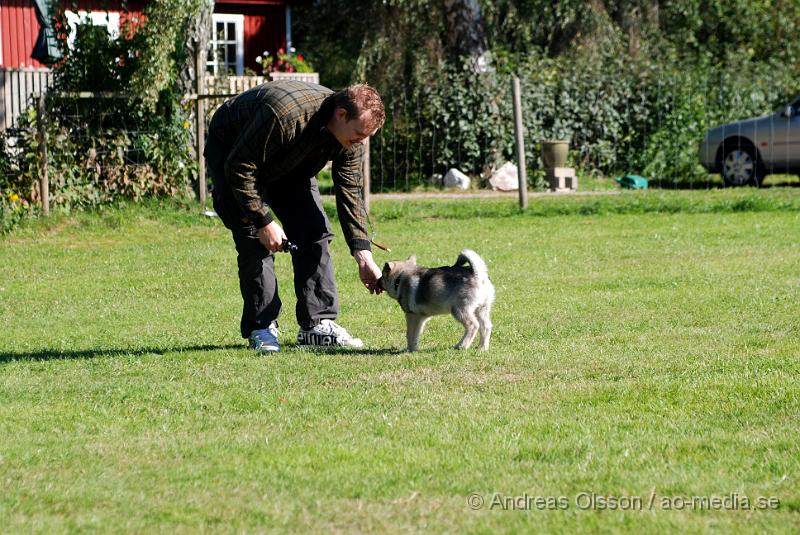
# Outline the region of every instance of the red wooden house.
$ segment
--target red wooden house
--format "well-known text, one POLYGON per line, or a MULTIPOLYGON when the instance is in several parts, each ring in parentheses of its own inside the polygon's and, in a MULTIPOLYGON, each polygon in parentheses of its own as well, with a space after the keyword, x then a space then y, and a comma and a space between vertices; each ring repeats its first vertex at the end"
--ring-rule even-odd
MULTIPOLYGON (((293 0, 216 0, 212 19, 211 48, 207 64, 208 73, 216 75, 225 73, 242 76, 246 67, 260 73, 260 67, 255 60, 265 50, 273 52, 282 47, 291 47, 291 6, 302 2, 293 0)), ((48 43, 43 32, 47 9, 45 0, 0 0, 0 84, 4 93, 0 97, 0 129, 11 125, 30 93, 37 92, 42 85, 47 83, 47 66, 38 59, 46 57, 49 51, 55 53, 52 40, 48 43)), ((148 0, 74 0, 66 13, 70 26, 85 23, 107 27, 110 34, 116 33, 127 18, 140 16, 148 0), (123 3, 127 5, 127 12, 122 9, 123 3)))

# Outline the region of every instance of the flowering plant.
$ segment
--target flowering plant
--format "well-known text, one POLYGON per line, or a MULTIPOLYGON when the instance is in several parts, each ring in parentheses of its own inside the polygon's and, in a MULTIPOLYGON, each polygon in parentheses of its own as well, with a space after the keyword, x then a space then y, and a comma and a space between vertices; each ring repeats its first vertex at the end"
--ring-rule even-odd
POLYGON ((303 56, 296 53, 296 49, 292 47, 287 52, 284 48, 280 48, 275 56, 272 56, 269 51, 265 51, 255 59, 262 67, 262 72, 265 74, 272 72, 313 72, 313 68, 303 56))
POLYGON ((29 202, 15 193, 9 193, 5 195, 0 190, 0 235, 9 231, 21 221, 25 214, 29 212, 30 206, 29 202))

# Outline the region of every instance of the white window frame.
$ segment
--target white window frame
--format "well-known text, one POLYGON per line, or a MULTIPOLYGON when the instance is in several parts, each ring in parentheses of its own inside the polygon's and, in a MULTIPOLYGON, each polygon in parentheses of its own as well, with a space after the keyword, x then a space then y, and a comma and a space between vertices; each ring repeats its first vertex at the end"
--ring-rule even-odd
POLYGON ((70 31, 68 39, 68 43, 71 49, 74 45, 78 24, 88 24, 105 27, 110 37, 115 38, 119 36, 120 20, 120 14, 117 12, 93 11, 90 12, 81 10, 77 11, 66 10, 65 14, 70 31))
MULTIPOLYGON (((212 53, 212 59, 207 61, 207 71, 211 72, 215 77, 228 72, 221 72, 221 66, 218 62, 214 52, 221 41, 217 41, 216 28, 217 23, 234 23, 235 27, 236 60, 235 69, 235 76, 242 76, 244 72, 244 15, 240 14, 212 14, 212 28, 209 46, 212 53)), ((227 40, 222 42, 230 45, 233 41, 227 40)))

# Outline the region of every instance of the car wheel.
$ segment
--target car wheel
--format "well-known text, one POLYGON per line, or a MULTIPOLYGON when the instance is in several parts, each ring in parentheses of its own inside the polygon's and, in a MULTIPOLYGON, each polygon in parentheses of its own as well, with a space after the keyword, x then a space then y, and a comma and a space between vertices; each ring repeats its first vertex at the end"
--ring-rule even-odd
POLYGON ((753 147, 745 145, 734 145, 726 148, 723 155, 722 164, 722 176, 727 186, 742 186, 750 184, 759 186, 763 180, 764 174, 763 164, 759 160, 756 151, 753 147))

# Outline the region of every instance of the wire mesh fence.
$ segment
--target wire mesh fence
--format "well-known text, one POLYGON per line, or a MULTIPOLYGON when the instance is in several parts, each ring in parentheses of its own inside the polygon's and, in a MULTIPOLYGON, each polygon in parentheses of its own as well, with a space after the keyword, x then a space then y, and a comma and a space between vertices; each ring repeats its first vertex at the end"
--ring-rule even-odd
MULTIPOLYGON (((567 164, 581 176, 582 189, 592 188, 592 179, 632 174, 648 177, 652 188, 706 188, 724 185, 719 173, 725 165, 760 173, 797 173, 800 169, 800 101, 780 88, 772 88, 769 81, 744 87, 721 75, 690 83, 680 76, 651 78, 645 82, 616 88, 592 83, 590 75, 579 81, 529 73, 522 77, 522 113, 529 188, 545 188, 545 166, 540 156, 543 140, 566 139, 571 144, 567 164), (761 122, 735 122, 723 129, 712 129, 728 122, 763 115, 761 122), (703 146, 708 130, 714 132, 703 146)), ((137 199, 150 195, 190 195, 197 192, 201 161, 197 149, 195 98, 184 96, 179 115, 132 116, 124 95, 48 94, 47 121, 49 173, 54 204, 75 207, 95 205, 120 197, 137 199)), ((487 187, 490 175, 505 162, 516 163, 510 75, 493 74, 484 79, 459 72, 428 89, 411 90, 402 83, 383 93, 388 121, 372 140, 370 154, 371 188, 372 192, 442 188, 442 176, 455 167, 473 178, 473 187, 487 187)), ((13 126, 2 131, 3 187, 9 184, 34 201, 38 200, 39 144, 32 94, 13 126)), ((264 82, 254 77, 250 80, 212 80, 201 98, 206 125, 224 99, 264 82)), ((777 180, 794 181, 793 176, 777 180)))
MULTIPOLYGON (((545 188, 546 168, 540 154, 545 140, 562 139, 570 142, 568 165, 576 169, 590 187, 592 178, 617 177, 629 174, 646 176, 652 188, 707 188, 725 185, 721 172, 734 148, 749 159, 750 170, 759 178, 768 173, 795 173, 800 171, 800 113, 796 94, 769 76, 744 81, 722 71, 698 79, 675 72, 606 86, 611 74, 593 81, 592 74, 540 73, 522 77, 522 100, 526 157, 531 188, 545 188)), ((491 173, 507 162, 516 163, 510 75, 488 74, 489 83, 477 82, 475 74, 444 73, 444 79, 434 91, 397 89, 384 93, 388 121, 373 142, 373 192, 437 187, 446 171, 456 167, 474 178, 477 186, 486 186, 491 173)), ((797 180, 793 177, 777 177, 771 183, 797 180)))
POLYGON ((131 121, 122 97, 73 96, 51 93, 47 95, 45 113, 33 113, 15 128, 4 132, 3 170, 5 175, 2 186, 4 193, 16 195, 41 208, 47 214, 49 206, 42 191, 49 191, 49 205, 71 209, 87 208, 123 199, 138 200, 152 196, 192 196, 191 178, 194 165, 193 156, 186 151, 190 145, 189 122, 183 125, 157 118, 131 121))

